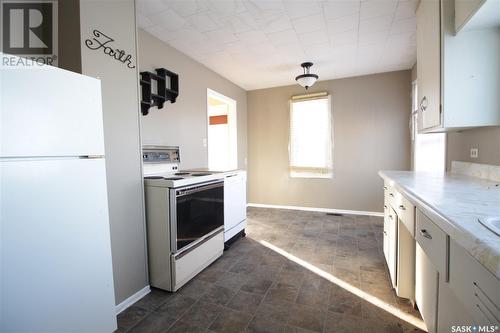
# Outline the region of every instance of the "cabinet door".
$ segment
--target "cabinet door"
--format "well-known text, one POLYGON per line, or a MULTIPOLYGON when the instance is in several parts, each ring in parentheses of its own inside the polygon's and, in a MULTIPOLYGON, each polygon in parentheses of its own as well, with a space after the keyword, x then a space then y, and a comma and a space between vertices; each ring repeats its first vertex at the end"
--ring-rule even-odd
POLYGON ((419 309, 423 319, 427 327, 429 333, 433 333, 437 332, 436 326, 437 316, 438 286, 438 274, 437 270, 418 243, 416 245, 415 268, 415 301, 419 309))
POLYGON ((448 283, 441 277, 439 283, 439 293, 437 329, 440 332, 452 332, 452 326, 457 326, 462 325, 466 326, 476 322, 475 321, 451 288, 450 284, 448 283))
POLYGON ((419 131, 441 126, 442 123, 441 110, 440 106, 441 102, 441 22, 440 11, 441 1, 421 1, 417 13, 417 68, 418 90, 419 116, 419 131))
POLYGON ((415 269, 415 241, 407 227, 399 217, 398 220, 398 229, 397 252, 397 281, 396 294, 400 297, 409 299, 413 301, 414 297, 415 269))
POLYGON ((389 206, 387 202, 387 200, 384 205, 384 216, 383 237, 383 248, 384 256, 386 260, 386 261, 388 265, 390 261, 389 258, 389 206))
POLYGON ((500 280, 475 259, 471 256, 459 245, 452 241, 450 244, 450 285, 456 296, 473 318, 476 324, 485 325, 500 325, 500 280))
POLYGON ((389 206, 388 227, 388 262, 387 262, 391 280, 393 287, 396 287, 397 281, 397 257, 398 225, 397 223, 398 219, 396 212, 389 206))
POLYGON ((458 33, 486 1, 484 0, 455 0, 455 32, 458 33))

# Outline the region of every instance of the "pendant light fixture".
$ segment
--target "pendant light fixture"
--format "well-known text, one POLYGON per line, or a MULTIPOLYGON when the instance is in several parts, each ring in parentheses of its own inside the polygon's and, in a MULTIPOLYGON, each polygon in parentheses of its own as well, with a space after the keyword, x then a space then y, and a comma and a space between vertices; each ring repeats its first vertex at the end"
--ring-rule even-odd
POLYGON ((310 67, 314 64, 311 62, 305 62, 301 64, 301 66, 304 70, 304 74, 298 75, 295 79, 298 83, 299 85, 304 86, 306 90, 313 85, 319 79, 318 75, 310 73, 310 67))

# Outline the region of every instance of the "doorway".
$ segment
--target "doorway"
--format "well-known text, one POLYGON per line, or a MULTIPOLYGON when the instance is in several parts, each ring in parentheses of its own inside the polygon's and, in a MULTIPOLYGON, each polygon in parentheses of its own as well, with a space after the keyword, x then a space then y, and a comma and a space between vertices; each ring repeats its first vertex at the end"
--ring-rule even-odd
POLYGON ((236 101, 213 90, 207 88, 207 121, 208 127, 207 134, 208 156, 208 166, 210 170, 228 170, 237 169, 237 105, 236 101))

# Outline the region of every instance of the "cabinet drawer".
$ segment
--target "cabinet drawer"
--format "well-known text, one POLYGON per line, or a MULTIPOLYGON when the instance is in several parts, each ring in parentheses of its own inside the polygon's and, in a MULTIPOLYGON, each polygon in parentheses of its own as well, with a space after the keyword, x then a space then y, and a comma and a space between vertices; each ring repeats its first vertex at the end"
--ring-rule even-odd
POLYGON ((415 206, 402 195, 397 192, 396 199, 396 205, 397 203, 396 211, 400 220, 401 220, 412 236, 415 237, 415 206))
POLYGON ((417 209, 416 227, 415 234, 416 240, 438 270, 438 272, 446 277, 448 276, 448 236, 435 224, 426 216, 421 211, 417 209))
POLYGON ((479 324, 489 325, 493 324, 500 325, 500 281, 471 256, 461 247, 453 241, 450 241, 450 287, 464 306, 479 324))

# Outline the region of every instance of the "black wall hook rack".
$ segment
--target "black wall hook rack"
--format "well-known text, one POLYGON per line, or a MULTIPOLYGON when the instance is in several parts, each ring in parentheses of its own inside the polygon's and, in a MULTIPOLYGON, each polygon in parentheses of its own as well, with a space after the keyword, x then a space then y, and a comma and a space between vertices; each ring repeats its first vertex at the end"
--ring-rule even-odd
POLYGON ((179 93, 179 79, 178 75, 164 68, 155 69, 156 73, 148 72, 149 71, 140 72, 140 81, 142 97, 141 100, 141 113, 146 116, 149 112, 149 108, 157 106, 159 110, 162 109, 165 102, 169 101, 174 104, 179 93), (156 92, 153 91, 154 82, 156 82, 156 92), (168 79, 170 88, 167 88, 167 77, 168 79))

